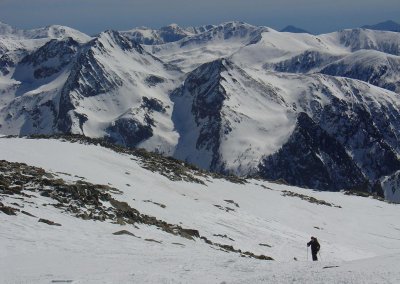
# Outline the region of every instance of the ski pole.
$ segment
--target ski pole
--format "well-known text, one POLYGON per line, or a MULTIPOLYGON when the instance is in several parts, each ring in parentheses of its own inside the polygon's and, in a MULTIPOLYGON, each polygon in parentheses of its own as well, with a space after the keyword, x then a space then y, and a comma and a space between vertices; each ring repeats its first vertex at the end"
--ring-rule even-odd
POLYGON ((307 262, 308 260, 308 246, 307 248, 307 262))

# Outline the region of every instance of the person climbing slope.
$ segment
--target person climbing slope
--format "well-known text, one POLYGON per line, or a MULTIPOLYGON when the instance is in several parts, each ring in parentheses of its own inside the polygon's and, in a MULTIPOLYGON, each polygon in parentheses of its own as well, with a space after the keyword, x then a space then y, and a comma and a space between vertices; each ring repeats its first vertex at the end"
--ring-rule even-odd
POLYGON ((311 241, 307 243, 307 247, 311 246, 311 250, 312 256, 313 261, 318 261, 317 255, 320 249, 320 245, 318 241, 315 237, 312 236, 311 239, 311 241))

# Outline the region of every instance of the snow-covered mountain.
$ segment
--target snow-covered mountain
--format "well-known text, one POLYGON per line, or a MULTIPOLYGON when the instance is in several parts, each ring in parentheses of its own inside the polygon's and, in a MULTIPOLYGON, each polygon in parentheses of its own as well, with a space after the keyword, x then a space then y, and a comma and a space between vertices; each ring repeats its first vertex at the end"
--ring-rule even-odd
POLYGON ((80 43, 86 43, 92 38, 81 32, 65 26, 54 25, 36 29, 28 30, 24 30, 18 29, 0 22, 0 75, 10 77, 10 74, 19 62, 26 56, 34 52, 43 46, 48 42, 54 39, 63 40, 70 38, 80 43))
POLYGON ((223 173, 257 176, 272 180, 281 179, 294 185, 325 190, 353 189, 375 192, 390 199, 391 195, 380 187, 380 182, 400 169, 400 124, 399 71, 400 40, 398 33, 360 29, 346 30, 320 35, 281 32, 240 22, 229 22, 219 25, 184 29, 174 25, 140 35, 133 32, 106 31, 91 39, 67 28, 55 26, 20 33, 3 24, 7 46, 0 58, 0 133, 18 135, 72 133, 93 137, 101 137, 120 145, 143 148, 187 161, 205 169, 223 173), (154 41, 149 45, 140 45, 146 39, 154 41))
POLYGON ((257 174, 269 179, 284 179, 292 184, 324 189, 356 188, 366 190, 380 177, 400 169, 400 162, 397 157, 399 146, 400 104, 397 94, 354 80, 318 75, 309 76, 257 72, 248 73, 228 60, 220 60, 200 66, 188 76, 181 89, 174 93, 174 119, 180 139, 175 153, 176 157, 215 171, 232 173, 241 175, 250 174, 257 174), (303 182, 307 172, 310 180, 303 182))
POLYGON ((133 30, 123 31, 120 33, 125 36, 131 40, 137 43, 147 45, 158 45, 178 41, 186 37, 191 36, 202 33, 215 27, 211 25, 196 27, 189 27, 185 28, 181 27, 176 24, 172 24, 158 29, 153 29, 145 27, 131 29, 133 30))
POLYGON ((89 36, 79 31, 66 26, 56 25, 52 25, 44 27, 33 29, 28 30, 18 29, 6 24, 0 22, 0 36, 3 40, 6 37, 25 39, 40 39, 44 38, 51 39, 62 39, 67 37, 71 37, 80 42, 86 42, 91 39, 89 36))
POLYGON ((153 132, 152 128, 157 128, 157 132, 165 132, 165 136, 169 137, 174 127, 168 121, 172 111, 168 100, 168 91, 176 86, 175 80, 181 75, 179 69, 166 64, 149 54, 139 45, 133 43, 114 31, 108 31, 101 34, 82 49, 76 61, 72 67, 70 74, 60 93, 60 109, 57 119, 58 130, 65 132, 81 133, 90 136, 96 136, 100 133, 107 135, 114 141, 133 146, 151 137, 157 145, 168 147, 169 141, 165 141, 162 137, 153 132))
POLYGON ((400 94, 400 56, 393 55, 378 51, 364 50, 360 50, 335 61, 327 65, 320 70, 321 73, 332 75, 352 78, 364 81, 369 83, 395 92, 400 94))
POLYGON ((162 282, 209 283, 364 283, 397 283, 400 277, 398 227, 399 206, 371 198, 349 195, 351 193, 314 191, 258 180, 229 180, 185 166, 182 162, 143 152, 113 147, 106 148, 104 141, 70 137, 59 139, 0 138, 0 264, 0 281, 6 283, 28 282, 33 283, 158 283, 162 282), (318 262, 311 262, 311 254, 306 245, 311 236, 317 237, 321 245, 318 262))
POLYGON ((400 74, 396 66, 399 59, 400 39, 397 33, 356 29, 354 30, 344 30, 334 33, 318 35, 281 33, 271 30, 262 34, 261 40, 254 44, 243 47, 231 56, 232 60, 243 68, 250 68, 260 70, 264 69, 281 72, 294 73, 322 73, 361 80, 380 87, 397 92, 400 74))
POLYGON ((268 31, 267 27, 257 27, 241 22, 227 22, 216 26, 206 27, 205 31, 191 36, 186 37, 178 41, 161 45, 146 46, 145 49, 164 61, 178 66, 183 70, 187 72, 192 70, 202 64, 224 57, 228 57, 244 46, 256 42, 260 39, 263 32, 268 31))
POLYGON ((52 40, 21 61, 14 70, 10 83, 19 82, 18 87, 9 86, 11 101, 2 111, 3 121, 2 125, 3 133, 10 134, 19 129, 20 134, 79 133, 91 136, 107 135, 112 141, 133 146, 146 139, 154 148, 159 147, 166 153, 170 152, 169 145, 173 143, 166 138, 172 136, 173 126, 168 122, 171 112, 167 94, 169 89, 173 89, 176 84, 174 80, 180 76, 180 71, 176 68, 163 63, 143 50, 141 46, 130 41, 114 31, 107 31, 85 44, 80 44, 70 38, 63 40, 52 40), (157 125, 157 131, 153 130, 157 125))

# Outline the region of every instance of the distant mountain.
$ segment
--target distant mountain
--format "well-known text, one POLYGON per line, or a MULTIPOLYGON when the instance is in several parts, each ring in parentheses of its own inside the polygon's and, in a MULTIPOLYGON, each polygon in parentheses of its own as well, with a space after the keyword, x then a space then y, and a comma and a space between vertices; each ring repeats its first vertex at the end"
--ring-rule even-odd
POLYGON ((162 44, 177 41, 190 35, 196 34, 194 29, 189 31, 182 28, 176 24, 172 24, 158 29, 152 29, 145 27, 137 28, 127 31, 123 31, 120 33, 133 41, 142 44, 149 45, 162 44))
POLYGON ((57 25, 52 25, 40 28, 32 29, 28 30, 18 29, 6 24, 0 22, 0 38, 8 38, 31 39, 47 39, 45 38, 52 39, 57 38, 61 39, 67 37, 71 37, 80 42, 87 42, 91 37, 77 30, 73 29, 69 27, 57 25))
POLYGON ((185 37, 178 41, 166 44, 153 46, 144 46, 146 50, 164 61, 177 66, 186 72, 191 71, 202 64, 221 58, 230 56, 243 47, 258 42, 261 38, 262 33, 269 31, 270 29, 266 27, 260 27, 237 21, 232 21, 213 26, 206 26, 202 32, 185 37))
POLYGON ((310 34, 311 33, 303 29, 296 27, 292 25, 289 25, 287 26, 283 29, 280 31, 282 32, 299 33, 306 33, 310 34))
POLYGON ((400 24, 397 23, 391 20, 389 20, 373 25, 366 25, 362 26, 363 29, 380 30, 385 31, 400 32, 400 24))
POLYGON ((16 29, 9 25, 2 22, 0 22, 0 36, 2 35, 6 35, 15 33, 16 29))
POLYGON ((342 58, 334 61, 321 69, 320 72, 326 74, 352 78, 364 81, 369 83, 395 92, 400 93, 400 57, 377 51, 365 50, 360 50, 342 58))

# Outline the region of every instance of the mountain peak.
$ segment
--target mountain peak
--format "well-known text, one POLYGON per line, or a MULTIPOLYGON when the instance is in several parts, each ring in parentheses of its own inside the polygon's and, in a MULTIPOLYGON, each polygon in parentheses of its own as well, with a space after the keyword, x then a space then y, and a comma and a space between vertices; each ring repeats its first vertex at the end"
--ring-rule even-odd
POLYGON ((181 27, 179 25, 175 23, 172 23, 164 27, 169 28, 171 28, 176 29, 181 27))
POLYGON ((311 33, 303 29, 296 27, 292 25, 289 25, 287 26, 279 32, 283 32, 298 33, 306 33, 310 34, 311 33))
POLYGON ((91 46, 99 44, 103 46, 108 46, 112 49, 115 45, 119 46, 122 50, 129 50, 134 49, 140 53, 144 52, 141 46, 135 42, 129 40, 129 39, 119 32, 114 30, 106 30, 102 32, 92 41, 91 46))
POLYGON ((242 21, 226 21, 228 22, 224 22, 217 26, 230 27, 236 27, 240 26, 251 27, 256 27, 252 25, 244 22, 242 21))
POLYGON ((380 30, 385 31, 400 32, 400 24, 397 23, 392 20, 386 20, 388 21, 381 22, 377 24, 373 25, 366 25, 362 26, 363 29, 380 30))

